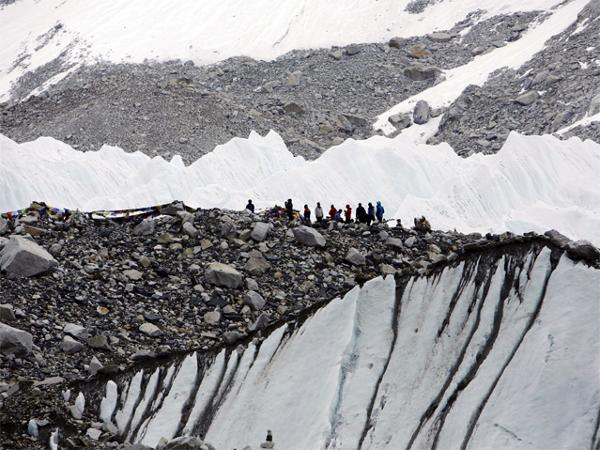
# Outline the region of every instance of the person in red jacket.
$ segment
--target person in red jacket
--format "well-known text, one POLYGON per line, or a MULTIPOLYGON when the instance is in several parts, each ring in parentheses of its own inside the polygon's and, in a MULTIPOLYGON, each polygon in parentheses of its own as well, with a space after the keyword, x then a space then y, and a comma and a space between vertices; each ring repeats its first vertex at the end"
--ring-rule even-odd
POLYGON ((329 212, 329 216, 331 221, 333 222, 335 219, 336 213, 337 215, 337 210, 333 204, 332 204, 330 209, 329 212))
POLYGON ((344 212, 345 216, 345 223, 350 223, 351 221, 352 213, 352 209, 348 203, 344 212))

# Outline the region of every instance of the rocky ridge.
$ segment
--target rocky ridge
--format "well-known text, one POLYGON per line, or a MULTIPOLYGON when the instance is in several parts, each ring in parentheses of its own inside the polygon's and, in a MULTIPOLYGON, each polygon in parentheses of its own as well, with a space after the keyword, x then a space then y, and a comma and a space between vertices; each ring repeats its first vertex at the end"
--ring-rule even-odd
POLYGON ((48 249, 56 263, 41 274, 29 277, 13 272, 0 274, 0 290, 4 303, 0 309, 3 336, 21 333, 22 346, 0 344, 2 414, 0 443, 11 448, 36 448, 25 431, 30 420, 35 418, 37 431, 45 440, 53 429, 48 424, 58 425, 71 440, 68 448, 95 448, 97 438, 104 433, 103 442, 110 439, 111 430, 103 429, 92 411, 78 412, 76 399, 63 398, 61 393, 83 384, 92 391, 95 382, 131 369, 195 350, 209 352, 224 345, 236 345, 249 339, 262 339, 273 326, 300 319, 310 311, 347 291, 353 286, 381 274, 405 277, 416 273, 425 275, 483 249, 538 242, 568 251, 571 256, 598 266, 598 250, 586 242, 573 242, 553 230, 545 236, 471 235, 430 230, 426 221, 416 221, 414 229, 397 226, 333 225, 317 229, 245 212, 210 210, 187 211, 180 203, 163 209, 160 216, 135 223, 96 221, 79 213, 67 221, 37 220, 31 216, 4 227, 5 236, 0 241, 4 253, 20 235, 29 234, 31 244, 48 249))

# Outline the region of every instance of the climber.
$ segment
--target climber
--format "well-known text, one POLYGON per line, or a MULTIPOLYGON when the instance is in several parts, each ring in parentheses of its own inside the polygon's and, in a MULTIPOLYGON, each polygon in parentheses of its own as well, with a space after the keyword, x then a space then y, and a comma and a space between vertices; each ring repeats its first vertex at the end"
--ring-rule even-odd
POLYGON ((246 204, 246 209, 254 213, 255 208, 253 203, 251 199, 249 199, 248 202, 247 206, 246 204))
POLYGON ((303 217, 303 221, 308 224, 310 224, 311 220, 310 221, 311 211, 306 203, 304 206, 303 217))
POLYGON ((291 199, 289 199, 285 202, 285 206, 289 222, 293 220, 294 213, 293 215, 293 204, 291 199))
POLYGON ((348 203, 344 212, 345 216, 345 223, 350 223, 351 221, 352 213, 352 209, 348 203))
POLYGON ((343 219, 342 218, 343 211, 341 209, 337 210, 337 211, 335 215, 335 222, 342 222, 343 219))
POLYGON ((337 210, 333 204, 332 204, 329 211, 329 217, 331 221, 334 221, 337 213, 337 210))
POLYGON ((376 206, 376 217, 378 222, 381 223, 383 219, 384 212, 384 208, 380 201, 377 201, 376 206))
POLYGON ((316 221, 319 223, 321 223, 323 219, 323 210, 319 202, 317 202, 317 205, 315 209, 315 213, 316 221))
POLYGON ((364 208, 361 203, 359 203, 357 208, 356 209, 356 221, 359 223, 365 223, 366 221, 366 214, 367 214, 364 208))
POLYGON ((369 202, 368 205, 366 221, 367 225, 370 226, 371 224, 375 219, 375 209, 371 202, 369 202))

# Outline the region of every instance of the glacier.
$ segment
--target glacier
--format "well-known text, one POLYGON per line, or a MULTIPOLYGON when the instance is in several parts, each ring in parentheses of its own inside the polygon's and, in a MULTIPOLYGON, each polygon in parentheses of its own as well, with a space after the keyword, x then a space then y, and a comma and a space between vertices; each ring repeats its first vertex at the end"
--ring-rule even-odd
POLYGON ((109 381, 102 402, 102 419, 115 423, 125 440, 154 446, 162 439, 182 435, 201 435, 218 448, 242 448, 249 443, 260 443, 267 429, 272 429, 277 447, 289 450, 322 449, 485 449, 597 448, 599 443, 600 391, 597 368, 600 363, 600 272, 542 245, 523 245, 498 251, 489 250, 473 254, 428 276, 375 278, 323 306, 304 320, 274 328, 261 344, 254 341, 210 355, 193 353, 156 368, 146 367, 109 381))
POLYGON ((401 135, 394 138, 379 136, 360 141, 349 139, 340 145, 331 148, 313 162, 293 156, 277 133, 271 132, 264 137, 252 132, 247 139, 235 138, 186 167, 178 155, 170 161, 136 152, 128 153, 117 147, 104 146, 97 152, 82 152, 52 138, 41 138, 21 145, 0 134, 0 211, 5 212, 27 207, 32 201, 44 201, 53 206, 89 211, 144 207, 181 200, 192 207, 242 209, 250 197, 259 208, 271 207, 291 197, 298 208, 306 203, 312 206, 317 203, 341 205, 382 200, 388 216, 411 226, 413 218, 425 215, 436 229, 466 232, 543 232, 553 227, 573 239, 587 239, 600 246, 600 144, 575 138, 560 140, 552 136, 527 136, 512 132, 502 149, 495 155, 477 154, 465 159, 459 157, 447 143, 434 146, 415 143, 410 137, 401 135))

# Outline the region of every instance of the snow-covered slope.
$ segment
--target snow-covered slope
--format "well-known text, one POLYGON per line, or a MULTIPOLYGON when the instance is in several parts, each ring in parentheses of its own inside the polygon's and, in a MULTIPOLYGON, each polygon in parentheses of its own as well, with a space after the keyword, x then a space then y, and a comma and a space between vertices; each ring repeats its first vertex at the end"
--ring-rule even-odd
POLYGON ((161 438, 184 434, 200 434, 219 448, 239 448, 262 441, 266 429, 273 430, 277 448, 296 449, 473 449, 568 449, 597 448, 600 390, 597 368, 600 363, 600 295, 596 287, 600 282, 600 272, 562 256, 557 262, 548 248, 517 250, 501 256, 485 253, 430 277, 415 277, 398 287, 393 277, 375 279, 328 304, 293 331, 285 326, 275 330, 263 343, 220 353, 211 361, 195 354, 169 366, 140 372, 108 384, 102 404, 102 420, 114 421, 126 439, 154 446, 161 438))
POLYGON ((43 200, 54 206, 86 210, 136 208, 182 200, 191 206, 241 209, 251 197, 259 207, 274 206, 291 197, 297 206, 317 203, 341 205, 381 200, 386 208, 388 218, 399 218, 410 225, 414 217, 425 215, 435 228, 460 230, 465 232, 544 231, 553 227, 574 239, 588 239, 600 244, 600 144, 575 138, 564 141, 548 136, 523 136, 513 132, 501 151, 494 155, 476 155, 463 160, 447 145, 431 146, 414 144, 408 137, 400 136, 393 139, 378 136, 362 141, 351 140, 330 149, 315 161, 307 161, 290 153, 279 136, 272 131, 265 138, 254 133, 247 139, 236 138, 187 167, 177 157, 170 162, 139 153, 127 153, 118 148, 105 146, 98 152, 80 152, 63 143, 50 138, 42 138, 30 143, 17 144, 5 137, 0 137, 0 212, 27 207, 33 200, 43 200))
POLYGON ((499 14, 507 14, 518 11, 550 10, 563 0, 540 0, 525 2, 518 0, 445 0, 433 2, 420 14, 411 14, 404 10, 411 0, 255 0, 248 2, 233 0, 182 0, 175 2, 167 0, 121 0, 85 2, 78 0, 20 0, 0 10, 0 100, 7 99, 11 84, 26 74, 61 56, 63 68, 50 82, 57 82, 74 65, 102 60, 114 62, 142 62, 146 60, 192 60, 200 64, 215 62, 234 56, 245 55, 262 59, 272 59, 294 49, 325 47, 361 42, 383 42, 394 36, 413 36, 450 28, 473 11, 484 10, 480 20, 499 14))

